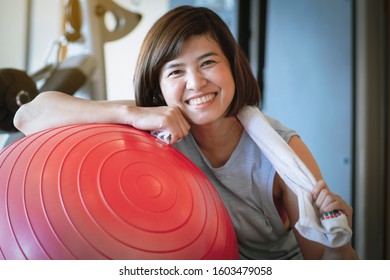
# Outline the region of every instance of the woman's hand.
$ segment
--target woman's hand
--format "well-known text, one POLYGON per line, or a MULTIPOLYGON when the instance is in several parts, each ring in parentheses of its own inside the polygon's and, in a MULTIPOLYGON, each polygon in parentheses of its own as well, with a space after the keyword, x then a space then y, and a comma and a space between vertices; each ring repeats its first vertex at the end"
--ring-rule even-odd
POLYGON ((348 221, 349 226, 352 227, 352 215, 353 211, 352 207, 348 204, 338 195, 331 192, 324 180, 319 180, 314 187, 312 191, 313 198, 317 207, 319 212, 321 215, 326 212, 330 212, 334 210, 339 210, 343 212, 346 216, 348 221))
POLYGON ((163 106, 161 107, 128 107, 127 115, 125 119, 129 120, 125 123, 141 130, 148 130, 152 131, 157 130, 161 130, 169 132, 171 136, 171 139, 169 144, 173 144, 188 135, 190 129, 190 125, 183 114, 181 113, 180 109, 176 107, 163 106))

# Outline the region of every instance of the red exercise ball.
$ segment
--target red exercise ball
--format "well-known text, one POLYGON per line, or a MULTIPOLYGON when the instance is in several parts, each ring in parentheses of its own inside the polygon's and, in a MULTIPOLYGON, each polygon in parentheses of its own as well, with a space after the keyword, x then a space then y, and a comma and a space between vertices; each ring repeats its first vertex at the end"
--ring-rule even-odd
POLYGON ((149 134, 127 126, 106 124, 67 126, 46 130, 21 139, 0 152, 0 259, 216 259, 238 259, 238 251, 235 233, 229 216, 218 194, 206 176, 188 159, 172 147, 161 142, 149 134))

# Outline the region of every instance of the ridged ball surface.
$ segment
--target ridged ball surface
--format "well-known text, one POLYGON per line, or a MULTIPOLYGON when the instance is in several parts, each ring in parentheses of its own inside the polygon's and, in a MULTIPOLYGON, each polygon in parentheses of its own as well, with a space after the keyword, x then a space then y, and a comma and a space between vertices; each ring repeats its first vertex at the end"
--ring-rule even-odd
POLYGON ((209 180, 193 163, 172 147, 162 143, 149 134, 127 126, 107 124, 66 126, 47 130, 28 136, 0 151, 0 259, 188 259, 238 259, 238 252, 235 233, 229 216, 218 194, 209 180))

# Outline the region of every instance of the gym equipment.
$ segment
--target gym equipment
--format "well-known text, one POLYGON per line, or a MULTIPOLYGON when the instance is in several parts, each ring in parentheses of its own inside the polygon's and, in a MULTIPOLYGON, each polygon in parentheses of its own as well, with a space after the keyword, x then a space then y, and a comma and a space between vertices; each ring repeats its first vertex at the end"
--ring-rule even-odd
POLYGON ((13 125, 13 118, 16 112, 21 105, 26 103, 30 101, 37 96, 38 92, 34 81, 23 71, 9 68, 0 69, 0 130, 12 131, 16 131, 16 129, 13 125))
POLYGON ((209 180, 194 164, 178 151, 147 133, 128 126, 112 124, 84 124, 66 126, 42 131, 19 140, 10 145, 0 152, 0 259, 213 259, 238 259, 238 247, 232 223, 221 199, 209 180))
POLYGON ((66 0, 64 8, 63 33, 60 38, 54 41, 52 45, 44 66, 34 73, 28 74, 22 70, 8 68, 0 69, 0 132, 17 132, 13 124, 13 120, 15 113, 20 106, 34 99, 42 91, 61 91, 70 95, 77 93, 82 97, 90 99, 106 99, 106 89, 104 55, 104 43, 117 40, 125 36, 133 30, 142 19, 141 14, 127 10, 110 0, 66 0), (110 14, 113 26, 108 28, 105 19, 110 14), (42 81, 40 86, 35 85, 42 81))

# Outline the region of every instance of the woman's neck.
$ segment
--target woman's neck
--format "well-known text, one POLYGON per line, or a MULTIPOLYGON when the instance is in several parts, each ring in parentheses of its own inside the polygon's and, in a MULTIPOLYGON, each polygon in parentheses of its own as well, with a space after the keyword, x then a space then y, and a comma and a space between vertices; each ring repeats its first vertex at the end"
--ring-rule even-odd
POLYGON ((191 131, 193 136, 201 150, 213 167, 221 167, 228 161, 238 144, 242 135, 243 127, 236 117, 227 117, 229 118, 224 118, 217 122, 206 125, 191 125, 191 131))

